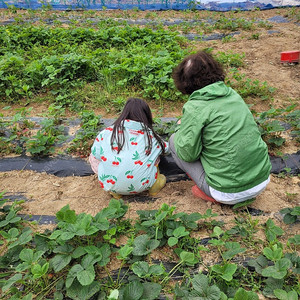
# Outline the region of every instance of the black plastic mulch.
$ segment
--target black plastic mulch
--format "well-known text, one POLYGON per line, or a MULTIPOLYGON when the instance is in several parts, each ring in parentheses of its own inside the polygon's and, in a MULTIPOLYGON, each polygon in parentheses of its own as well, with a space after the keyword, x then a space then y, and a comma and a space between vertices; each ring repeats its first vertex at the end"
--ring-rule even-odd
MULTIPOLYGON (((18 157, 0 158, 0 172, 4 172, 16 170, 32 170, 38 172, 45 172, 59 177, 74 176, 88 176, 94 174, 88 162, 80 158, 76 158, 68 156, 34 158, 27 156, 20 156, 18 157)), ((296 175, 300 174, 300 150, 296 153, 292 154, 287 154, 282 157, 278 157, 270 156, 272 167, 271 173, 275 174, 284 173, 288 173, 292 175, 296 175)), ((169 155, 161 158, 160 167, 161 173, 166 175, 168 182, 188 179, 184 172, 179 168, 177 166, 173 158, 169 155)))

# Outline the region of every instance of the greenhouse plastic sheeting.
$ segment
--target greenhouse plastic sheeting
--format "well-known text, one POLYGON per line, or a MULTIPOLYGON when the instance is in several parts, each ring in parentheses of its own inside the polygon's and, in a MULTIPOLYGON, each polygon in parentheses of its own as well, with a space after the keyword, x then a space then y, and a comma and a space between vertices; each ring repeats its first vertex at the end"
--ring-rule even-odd
POLYGON ((0 0, 0 8, 6 8, 10 5, 13 5, 18 8, 33 9, 37 9, 48 4, 54 9, 58 10, 75 9, 93 9, 97 10, 108 9, 131 9, 136 8, 142 10, 178 10, 191 9, 204 10, 225 11, 237 9, 248 10, 253 8, 268 9, 276 7, 291 6, 300 6, 300 0, 220 0, 175 0, 49 0, 32 1, 28 0, 7 0, 9 1, 0 0))

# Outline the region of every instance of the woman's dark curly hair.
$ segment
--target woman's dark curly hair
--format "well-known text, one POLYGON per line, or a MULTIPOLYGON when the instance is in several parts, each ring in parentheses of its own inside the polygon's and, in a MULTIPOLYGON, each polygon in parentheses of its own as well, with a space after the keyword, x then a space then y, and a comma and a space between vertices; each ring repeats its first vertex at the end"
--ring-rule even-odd
POLYGON ((195 54, 190 55, 183 59, 183 61, 174 69, 173 74, 173 79, 176 87, 181 93, 190 95, 195 91, 215 82, 220 81, 224 81, 225 77, 225 72, 222 65, 214 59, 212 55, 204 51, 200 51, 195 54))

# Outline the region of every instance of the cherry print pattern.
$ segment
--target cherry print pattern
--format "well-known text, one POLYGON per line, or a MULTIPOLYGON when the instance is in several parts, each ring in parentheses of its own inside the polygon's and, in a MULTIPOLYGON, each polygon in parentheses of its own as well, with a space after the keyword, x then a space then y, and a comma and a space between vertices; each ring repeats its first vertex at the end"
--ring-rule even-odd
MULTIPOLYGON (((149 189, 154 183, 157 178, 157 169, 154 163, 161 153, 161 147, 151 133, 152 145, 152 151, 149 150, 147 140, 145 137, 146 133, 143 128, 141 123, 129 120, 125 120, 124 125, 125 144, 120 152, 116 142, 111 147, 111 135, 114 127, 108 127, 101 131, 96 138, 92 148, 92 153, 100 162, 98 170, 98 176, 100 187, 106 191, 112 191, 124 195, 136 194, 149 189)), ((165 142, 166 152, 169 145, 165 142)), ((118 133, 122 133, 121 129, 118 133)))

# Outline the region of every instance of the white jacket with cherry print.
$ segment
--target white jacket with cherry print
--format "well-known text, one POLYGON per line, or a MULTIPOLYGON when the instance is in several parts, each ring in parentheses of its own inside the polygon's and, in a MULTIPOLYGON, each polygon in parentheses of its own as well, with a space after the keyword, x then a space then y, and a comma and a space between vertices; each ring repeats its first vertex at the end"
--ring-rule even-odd
MULTIPOLYGON (((123 147, 119 154, 116 153, 118 149, 116 143, 112 149, 110 143, 113 127, 108 127, 99 133, 92 147, 92 153, 100 162, 98 168, 98 175, 100 186, 106 191, 111 191, 118 194, 127 195, 142 192, 149 189, 155 182, 157 177, 157 169, 154 163, 163 151, 151 131, 152 141, 152 150, 150 154, 146 156, 147 146, 147 137, 140 122, 129 120, 125 120, 124 125, 124 130, 125 142, 123 147)), ((165 142, 165 151, 167 154, 169 150, 168 143, 165 142)))

